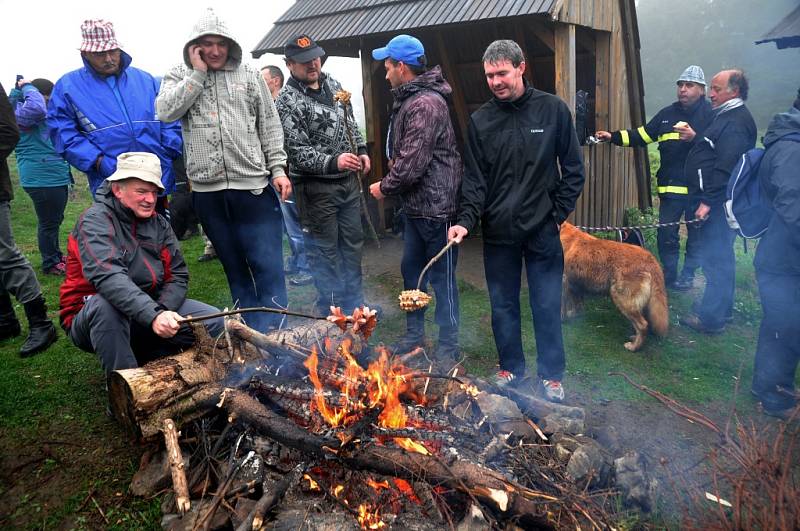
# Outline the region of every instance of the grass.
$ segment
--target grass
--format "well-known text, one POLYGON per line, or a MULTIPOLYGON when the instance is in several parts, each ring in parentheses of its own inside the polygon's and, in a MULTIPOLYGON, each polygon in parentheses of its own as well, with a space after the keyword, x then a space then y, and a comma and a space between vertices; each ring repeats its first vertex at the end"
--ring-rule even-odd
MULTIPOLYGON (((138 500, 126 492, 142 449, 128 443, 119 428, 104 416, 105 400, 101 370, 95 356, 77 350, 61 332, 58 342, 46 352, 24 361, 16 354, 24 338, 5 341, 0 346, 0 448, 2 459, 0 482, 0 528, 67 528, 159 529, 159 500, 138 500)), ((730 396, 732 384, 741 367, 743 383, 749 383, 760 314, 751 255, 743 253, 741 242, 737 242, 738 267, 735 320, 727 334, 709 338, 674 325, 667 339, 649 338, 642 352, 630 353, 621 346, 631 330, 608 299, 588 299, 583 314, 563 326, 567 357, 567 393, 590 400, 619 400, 634 405, 651 400, 607 372, 623 370, 642 383, 691 404, 718 402, 730 396)), ((460 279, 462 327, 460 337, 469 370, 481 376, 493 373, 497 360, 492 335, 487 293, 460 279)), ((57 319, 59 278, 42 275, 36 239, 36 218, 29 197, 17 187, 11 221, 18 245, 37 271, 53 320, 57 319)), ((229 306, 227 284, 218 260, 200 264, 196 259, 202 252, 202 239, 196 238, 181 243, 191 272, 189 295, 220 307, 229 306)), ((396 270, 365 280, 371 298, 391 302, 402 288, 398 261, 396 270)), ((69 202, 62 230, 62 248, 78 214, 91 203, 84 179, 80 175, 75 199, 69 202)), ((388 312, 374 338, 389 343, 403 333, 404 320, 400 311, 388 312)), ((523 339, 530 367, 535 367, 535 348, 529 306, 523 302, 523 339)), ((671 323, 690 308, 692 295, 670 293, 671 323)), ((290 300, 295 309, 311 307, 313 287, 291 288, 290 300)), ((739 399, 743 412, 754 412, 752 401, 739 399)), ((12 180, 18 182, 15 165, 11 160, 12 180)), ((22 309, 17 304, 17 313, 24 324, 22 309)))

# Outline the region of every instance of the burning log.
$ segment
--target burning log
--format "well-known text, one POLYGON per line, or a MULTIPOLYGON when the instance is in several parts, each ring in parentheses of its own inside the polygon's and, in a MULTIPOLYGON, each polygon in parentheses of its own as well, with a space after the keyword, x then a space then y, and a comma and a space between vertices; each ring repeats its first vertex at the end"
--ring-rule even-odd
POLYGON ((460 460, 448 464, 438 457, 385 446, 363 444, 345 449, 339 446, 339 441, 312 434, 271 410, 244 392, 227 388, 222 405, 227 413, 247 422, 258 431, 283 444, 319 458, 336 459, 347 466, 359 470, 366 470, 411 480, 422 480, 432 485, 445 486, 463 493, 481 502, 506 518, 519 518, 547 529, 551 525, 544 519, 536 516, 537 502, 556 501, 555 497, 529 489, 508 480, 501 474, 478 464, 460 460))
POLYGON ((167 452, 173 483, 173 487, 175 494, 175 500, 177 508, 180 513, 186 513, 190 508, 190 501, 187 480, 184 468, 184 463, 183 456, 178 441, 178 433, 173 419, 165 419, 163 430, 167 452))

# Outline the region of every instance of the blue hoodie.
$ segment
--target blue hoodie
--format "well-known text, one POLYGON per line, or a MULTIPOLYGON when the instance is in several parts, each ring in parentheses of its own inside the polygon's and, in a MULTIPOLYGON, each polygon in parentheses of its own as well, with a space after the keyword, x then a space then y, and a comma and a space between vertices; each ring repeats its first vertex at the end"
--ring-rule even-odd
POLYGON ((48 129, 45 121, 46 113, 46 106, 44 97, 32 84, 26 84, 20 89, 14 88, 9 96, 20 131, 20 140, 15 149, 21 184, 23 188, 38 187, 55 187, 67 185, 71 182, 71 177, 68 163, 55 152, 48 136, 48 129))
POLYGON ((182 143, 179 122, 161 123, 155 113, 155 100, 160 87, 153 75, 131 66, 131 56, 122 51, 120 71, 114 78, 115 87, 104 77, 97 74, 84 59, 84 67, 66 74, 56 83, 48 106, 47 121, 54 148, 71 164, 87 174, 93 195, 105 178, 116 170, 116 157, 123 152, 152 152, 160 158, 162 165, 162 181, 168 194, 174 190, 174 174, 171 161, 181 155, 182 143), (103 158, 98 172, 95 163, 101 154, 103 158))

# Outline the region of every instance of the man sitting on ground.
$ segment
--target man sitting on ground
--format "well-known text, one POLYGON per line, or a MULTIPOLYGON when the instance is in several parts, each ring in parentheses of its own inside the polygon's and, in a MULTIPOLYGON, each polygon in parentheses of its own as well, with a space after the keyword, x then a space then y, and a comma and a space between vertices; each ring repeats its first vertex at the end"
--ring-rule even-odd
MULTIPOLYGON (((215 307, 187 298, 188 270, 175 235, 166 219, 155 211, 158 194, 164 190, 161 178, 161 165, 157 155, 150 153, 124 153, 118 156, 116 170, 97 190, 95 203, 81 215, 68 239, 67 275, 60 292, 60 317, 62 326, 77 347, 98 355, 107 377, 114 370, 132 368, 152 359, 177 352, 193 344, 194 338, 188 326, 179 322, 183 314, 197 316, 217 312, 215 307)), ((222 319, 204 321, 211 335, 218 335, 223 329, 222 319)))

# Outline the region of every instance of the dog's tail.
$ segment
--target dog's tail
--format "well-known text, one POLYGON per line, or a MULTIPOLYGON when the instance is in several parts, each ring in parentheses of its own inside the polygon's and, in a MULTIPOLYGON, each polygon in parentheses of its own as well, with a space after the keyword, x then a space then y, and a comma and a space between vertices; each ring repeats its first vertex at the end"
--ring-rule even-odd
POLYGON ((663 274, 660 266, 656 263, 651 273, 651 295, 647 305, 647 313, 650 330, 655 334, 661 337, 666 336, 669 328, 669 313, 667 296, 663 274))

